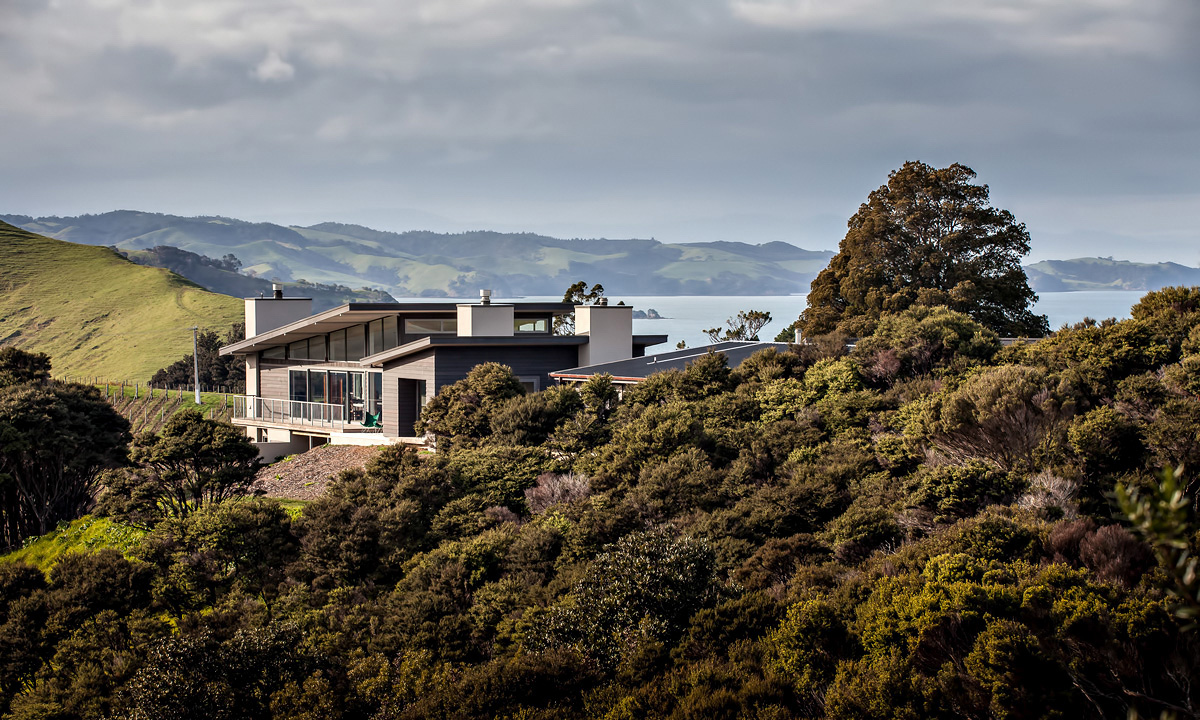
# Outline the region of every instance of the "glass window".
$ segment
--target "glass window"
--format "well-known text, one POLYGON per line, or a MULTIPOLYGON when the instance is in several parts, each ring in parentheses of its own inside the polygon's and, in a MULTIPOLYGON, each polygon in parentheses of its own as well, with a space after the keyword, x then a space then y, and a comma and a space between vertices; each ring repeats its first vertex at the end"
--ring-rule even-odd
POLYGON ((262 359, 286 359, 286 346, 276 346, 267 349, 262 352, 262 359))
POLYGON ((383 319, 369 322, 368 347, 367 355, 372 355, 383 351, 384 347, 383 342, 384 338, 383 331, 383 319))
POLYGON ((293 370, 289 372, 289 382, 290 388, 289 399, 293 401, 298 401, 302 402, 307 401, 307 392, 308 388, 307 381, 307 373, 303 370, 293 370))
POLYGON ((405 319, 404 330, 405 334, 414 334, 418 335, 425 334, 457 333, 457 318, 433 318, 431 319, 405 319))
POLYGON ((347 358, 346 345, 346 330, 339 330, 329 334, 329 361, 345 361, 347 358))
POLYGON ((361 325, 356 325, 347 329, 347 354, 346 359, 349 361, 356 361, 366 356, 365 326, 361 325))
POLYGON ((303 340, 290 344, 288 347, 288 357, 291 359, 308 359, 308 340, 303 340))
POLYGON ((383 318, 383 330, 384 336, 383 341, 384 345, 384 349, 390 349, 398 346, 398 326, 397 317, 393 316, 383 318))
POLYGON ((327 357, 326 348, 326 336, 321 335, 309 339, 309 359, 321 361, 325 361, 327 357))
POLYGON ((320 371, 310 371, 308 374, 309 402, 315 402, 322 403, 326 402, 326 385, 327 373, 320 371))
POLYGON ((516 318, 514 321, 514 329, 516 333, 544 333, 548 332, 548 319, 544 318, 516 318))
POLYGON ((347 373, 343 372, 328 372, 327 403, 344 406, 347 399, 347 373))

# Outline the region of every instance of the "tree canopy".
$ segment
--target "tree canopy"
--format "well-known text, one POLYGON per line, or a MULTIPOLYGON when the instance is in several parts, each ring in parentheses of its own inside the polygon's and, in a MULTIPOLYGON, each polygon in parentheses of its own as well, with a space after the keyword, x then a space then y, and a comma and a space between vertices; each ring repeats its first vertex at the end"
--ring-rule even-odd
POLYGON ((990 206, 988 185, 974 185, 975 171, 957 163, 941 169, 911 160, 889 175, 888 183, 873 191, 848 223, 849 229, 828 267, 813 281, 806 308, 796 325, 809 336, 837 331, 856 337, 867 336, 882 313, 901 311, 914 305, 943 306, 966 313, 1001 336, 1041 337, 1048 332, 1046 317, 1032 314, 1031 305, 1036 299, 1019 262, 1030 249, 1030 237, 1023 223, 1018 223, 1009 211, 990 206))

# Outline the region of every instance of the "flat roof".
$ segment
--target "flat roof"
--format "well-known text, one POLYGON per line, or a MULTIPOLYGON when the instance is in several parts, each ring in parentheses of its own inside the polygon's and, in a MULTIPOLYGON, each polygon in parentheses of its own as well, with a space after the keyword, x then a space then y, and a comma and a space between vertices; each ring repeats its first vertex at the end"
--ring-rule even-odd
POLYGON ((519 346, 578 346, 588 342, 588 336, 539 334, 509 336, 482 336, 430 335, 379 353, 365 357, 358 361, 361 365, 371 367, 381 367, 386 363, 431 348, 458 347, 519 346))
MULTIPOLYGON (((437 303, 348 303, 220 348, 219 355, 246 354, 332 332, 392 315, 425 314, 434 312, 457 313, 458 302, 441 302, 437 303)), ((540 313, 563 314, 571 312, 574 307, 571 303, 551 302, 514 303, 515 311, 521 313, 540 313)))
POLYGON ((727 356, 729 367, 735 367, 754 353, 771 347, 783 352, 789 348, 789 343, 750 341, 727 341, 693 348, 650 354, 646 356, 570 369, 550 373, 551 377, 567 380, 585 380, 597 374, 610 374, 616 382, 640 382, 653 373, 673 369, 684 369, 688 363, 707 354, 719 352, 727 356))

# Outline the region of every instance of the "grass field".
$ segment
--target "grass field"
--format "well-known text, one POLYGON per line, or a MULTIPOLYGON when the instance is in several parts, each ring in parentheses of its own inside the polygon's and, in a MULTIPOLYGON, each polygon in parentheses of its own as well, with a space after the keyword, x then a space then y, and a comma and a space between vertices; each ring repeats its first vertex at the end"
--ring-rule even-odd
POLYGON ((127 554, 146 533, 142 530, 118 524, 108 518, 85 516, 69 523, 63 522, 54 530, 40 537, 32 538, 21 548, 0 557, 0 562, 21 561, 47 572, 63 555, 73 552, 92 552, 105 548, 112 548, 127 554))
POLYGON ((105 247, 80 245, 43 237, 0 222, 0 343, 51 355, 54 374, 145 381, 157 370, 192 352, 192 326, 225 332, 231 324, 243 320, 244 304, 236 298, 211 293, 179 276, 162 269, 138 266, 105 247))

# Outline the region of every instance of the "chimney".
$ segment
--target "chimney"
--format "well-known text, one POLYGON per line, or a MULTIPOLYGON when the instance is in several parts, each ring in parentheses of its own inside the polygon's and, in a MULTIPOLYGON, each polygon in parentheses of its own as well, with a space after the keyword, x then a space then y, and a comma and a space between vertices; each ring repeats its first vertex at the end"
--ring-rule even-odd
POLYGON ((633 358, 632 327, 632 306, 609 306, 605 303, 598 305, 583 305, 575 306, 575 335, 588 336, 588 342, 579 348, 579 363, 581 367, 596 364, 633 358))
POLYGON ((273 283, 272 287, 273 293, 272 297, 245 298, 245 323, 246 337, 250 338, 307 317, 312 314, 312 298, 284 298, 283 293, 283 284, 273 283))
POLYGON ((457 304, 457 335, 461 337, 510 337, 514 335, 515 321, 515 307, 511 304, 491 304, 492 289, 480 289, 480 304, 457 304))

